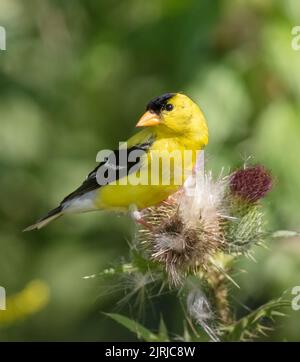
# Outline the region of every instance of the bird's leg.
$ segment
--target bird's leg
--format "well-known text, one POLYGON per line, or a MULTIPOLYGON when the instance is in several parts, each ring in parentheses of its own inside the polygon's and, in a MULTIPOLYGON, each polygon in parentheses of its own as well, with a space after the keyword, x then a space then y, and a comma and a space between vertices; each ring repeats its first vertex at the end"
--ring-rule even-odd
POLYGON ((179 203, 180 198, 183 196, 184 192, 184 190, 182 186, 178 191, 173 194, 170 195, 166 200, 166 202, 170 204, 174 204, 179 203))
POLYGON ((138 211, 137 207, 134 205, 133 205, 129 208, 130 210, 130 214, 134 221, 139 224, 150 230, 154 228, 145 220, 143 218, 142 212, 138 211))

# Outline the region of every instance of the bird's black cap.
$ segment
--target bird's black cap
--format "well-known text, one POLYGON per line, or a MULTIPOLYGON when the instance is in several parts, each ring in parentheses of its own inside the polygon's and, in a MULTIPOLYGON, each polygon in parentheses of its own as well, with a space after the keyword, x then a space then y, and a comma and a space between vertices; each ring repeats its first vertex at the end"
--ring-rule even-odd
POLYGON ((151 111, 157 114, 161 114, 160 113, 169 100, 174 96, 175 96, 175 93, 166 93, 162 95, 154 98, 149 102, 146 109, 147 111, 151 111))

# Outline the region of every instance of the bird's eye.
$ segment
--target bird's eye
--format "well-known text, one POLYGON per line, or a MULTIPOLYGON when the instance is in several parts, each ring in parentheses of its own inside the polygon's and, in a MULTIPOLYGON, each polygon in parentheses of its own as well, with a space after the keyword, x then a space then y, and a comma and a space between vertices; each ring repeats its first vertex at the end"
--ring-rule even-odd
POLYGON ((171 104, 166 104, 165 108, 168 112, 169 111, 173 110, 174 106, 171 104))

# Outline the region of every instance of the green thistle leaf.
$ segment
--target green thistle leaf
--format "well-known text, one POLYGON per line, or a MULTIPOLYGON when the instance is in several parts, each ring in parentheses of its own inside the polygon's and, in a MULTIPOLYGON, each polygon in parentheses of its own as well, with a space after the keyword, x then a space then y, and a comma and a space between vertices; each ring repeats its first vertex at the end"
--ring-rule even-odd
POLYGON ((160 321, 158 336, 159 336, 160 341, 169 342, 168 332, 163 318, 162 315, 160 321))
POLYGON ((272 329, 264 324, 264 320, 274 321, 275 318, 280 316, 281 317, 286 315, 280 311, 285 308, 290 307, 290 302, 280 297, 279 299, 275 299, 268 302, 260 307, 256 310, 250 313, 239 320, 227 326, 222 326, 220 329, 223 335, 222 340, 227 341, 247 341, 252 340, 261 336, 266 336, 272 329))
POLYGON ((106 315, 129 330, 135 334, 136 334, 137 338, 143 340, 147 342, 157 342, 162 341, 159 336, 153 333, 149 330, 137 322, 127 317, 123 316, 119 314, 111 313, 105 313, 106 315))

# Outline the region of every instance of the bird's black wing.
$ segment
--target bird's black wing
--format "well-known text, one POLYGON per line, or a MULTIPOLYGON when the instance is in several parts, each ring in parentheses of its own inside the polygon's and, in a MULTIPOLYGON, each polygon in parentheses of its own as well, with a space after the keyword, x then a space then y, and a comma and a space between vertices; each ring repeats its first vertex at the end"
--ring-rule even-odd
POLYGON ((62 200, 61 205, 88 192, 95 190, 110 183, 137 171, 142 166, 142 158, 149 149, 153 143, 153 138, 150 139, 141 144, 139 144, 127 149, 119 149, 111 152, 106 159, 102 162, 92 171, 88 175, 85 181, 74 191, 62 200), (97 172, 101 172, 103 176, 99 182, 99 177, 97 177, 97 172), (129 156, 131 153, 132 157, 129 156))

